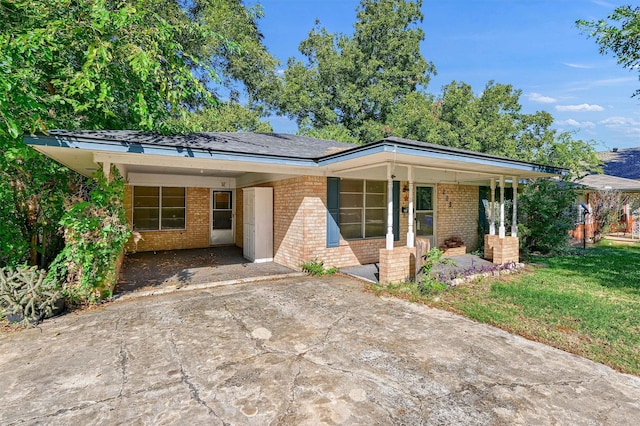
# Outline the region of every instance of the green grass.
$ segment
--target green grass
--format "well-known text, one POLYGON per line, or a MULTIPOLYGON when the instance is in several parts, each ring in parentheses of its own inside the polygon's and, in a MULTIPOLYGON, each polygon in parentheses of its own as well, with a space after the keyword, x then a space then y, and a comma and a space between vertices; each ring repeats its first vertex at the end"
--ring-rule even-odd
POLYGON ((544 265, 531 267, 529 271, 497 280, 485 279, 439 292, 423 295, 411 289, 416 284, 404 284, 387 287, 375 286, 374 292, 394 295, 460 313, 471 318, 577 354, 608 365, 620 371, 640 375, 640 245, 626 246, 605 243, 572 255, 547 258, 534 258, 530 261, 544 265))

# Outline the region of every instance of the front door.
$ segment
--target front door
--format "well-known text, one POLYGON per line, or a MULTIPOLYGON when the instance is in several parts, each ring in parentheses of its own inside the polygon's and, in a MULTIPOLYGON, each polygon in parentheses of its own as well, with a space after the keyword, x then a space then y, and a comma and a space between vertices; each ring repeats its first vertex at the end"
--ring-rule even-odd
POLYGON ((212 190, 212 207, 211 236, 210 241, 212 245, 230 244, 234 244, 233 203, 233 195, 232 191, 224 191, 212 190))
POLYGON ((415 228, 415 233, 417 238, 426 238, 430 240, 430 247, 435 247, 435 226, 434 203, 434 188, 430 186, 416 186, 415 209, 415 219, 416 223, 415 228))

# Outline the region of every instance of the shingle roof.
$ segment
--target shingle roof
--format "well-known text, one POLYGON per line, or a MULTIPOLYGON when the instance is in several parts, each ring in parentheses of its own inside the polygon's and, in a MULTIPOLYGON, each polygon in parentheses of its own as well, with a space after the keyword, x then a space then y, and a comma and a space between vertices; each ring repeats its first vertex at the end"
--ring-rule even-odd
POLYGON ((390 137, 364 145, 351 144, 280 133, 260 133, 238 132, 201 133, 165 135, 151 132, 124 130, 104 130, 84 131, 50 130, 47 135, 33 135, 24 139, 28 144, 57 147, 76 147, 73 143, 85 143, 91 145, 104 145, 97 150, 138 153, 147 152, 144 147, 166 149, 178 152, 182 157, 185 150, 207 154, 229 154, 261 157, 268 159, 309 162, 331 161, 346 156, 372 152, 389 145, 406 147, 409 151, 417 150, 451 157, 455 161, 456 157, 497 162, 497 166, 516 165, 530 171, 554 174, 563 174, 563 169, 477 152, 395 137, 390 137))
POLYGON ((356 147, 356 145, 295 135, 276 133, 223 132, 215 133, 196 133, 185 135, 164 135, 151 132, 124 130, 70 131, 62 130, 52 130, 48 132, 51 136, 86 139, 99 141, 116 142, 124 144, 146 144, 163 146, 189 148, 224 152, 254 154, 282 157, 291 157, 307 159, 314 159, 356 147))
POLYGON ((585 186, 590 189, 599 190, 606 190, 610 189, 612 190, 640 192, 640 182, 636 180, 621 178, 604 174, 594 174, 592 175, 588 175, 577 181, 580 184, 585 186))
POLYGON ((635 148, 623 149, 617 150, 617 152, 609 151, 601 152, 597 153, 598 158, 604 163, 603 170, 605 174, 622 178, 640 180, 640 147, 635 148))

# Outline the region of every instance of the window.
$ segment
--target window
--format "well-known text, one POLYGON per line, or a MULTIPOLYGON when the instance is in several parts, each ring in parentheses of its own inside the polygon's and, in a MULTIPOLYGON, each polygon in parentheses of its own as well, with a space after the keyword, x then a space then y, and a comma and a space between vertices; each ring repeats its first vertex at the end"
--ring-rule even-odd
POLYGON ((387 201, 387 183, 383 181, 370 181, 343 179, 340 183, 339 212, 339 220, 340 232, 345 239, 355 239, 384 237, 386 233, 387 201))
POLYGON ((185 229, 185 214, 186 210, 185 195, 185 188, 135 186, 133 192, 133 229, 139 231, 172 230, 178 230, 185 229))

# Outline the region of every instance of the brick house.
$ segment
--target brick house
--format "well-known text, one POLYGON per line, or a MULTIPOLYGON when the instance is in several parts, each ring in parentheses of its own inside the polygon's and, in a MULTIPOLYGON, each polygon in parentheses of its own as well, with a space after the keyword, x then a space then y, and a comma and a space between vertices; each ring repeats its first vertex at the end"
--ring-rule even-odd
POLYGON ((100 168, 109 173, 114 164, 126 180, 125 204, 128 220, 136 234, 127 245, 127 251, 139 251, 199 248, 214 245, 236 245, 242 247, 246 257, 253 261, 273 261, 298 270, 303 262, 318 259, 329 265, 340 267, 380 262, 380 281, 396 281, 406 278, 411 262, 415 262, 415 243, 417 238, 429 240, 431 246, 441 246, 451 239, 462 241, 467 251, 478 248, 478 222, 479 186, 491 187, 491 201, 500 204, 498 217, 490 217, 490 232, 485 237, 485 257, 499 264, 518 260, 518 246, 515 196, 511 233, 504 227, 504 191, 507 186, 517 189, 519 179, 554 176, 562 173, 560 169, 496 156, 394 137, 363 145, 355 145, 284 134, 232 133, 209 133, 167 136, 135 131, 52 131, 47 135, 32 135, 24 139, 34 148, 87 177, 100 168))

